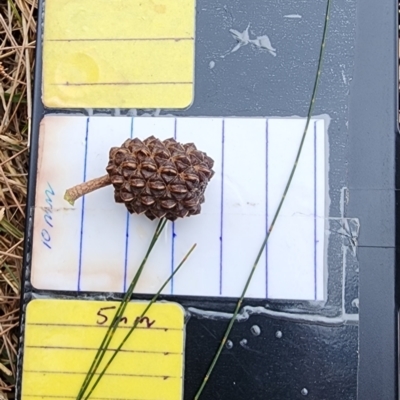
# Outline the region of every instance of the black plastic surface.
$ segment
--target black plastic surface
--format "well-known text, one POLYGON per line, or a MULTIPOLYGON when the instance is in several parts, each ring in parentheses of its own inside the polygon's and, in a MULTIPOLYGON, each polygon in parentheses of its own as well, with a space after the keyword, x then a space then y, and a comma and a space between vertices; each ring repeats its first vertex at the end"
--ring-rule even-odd
POLYGON ((355 51, 355 60, 354 76, 350 94, 348 166, 349 175, 349 215, 359 215, 361 228, 358 257, 360 267, 359 382, 358 386, 359 400, 376 399, 389 400, 398 398, 398 322, 395 292, 396 286, 396 265, 395 238, 396 216, 395 189, 396 159, 399 155, 398 134, 398 1, 385 0, 383 1, 359 1, 357 8, 357 45, 355 51))

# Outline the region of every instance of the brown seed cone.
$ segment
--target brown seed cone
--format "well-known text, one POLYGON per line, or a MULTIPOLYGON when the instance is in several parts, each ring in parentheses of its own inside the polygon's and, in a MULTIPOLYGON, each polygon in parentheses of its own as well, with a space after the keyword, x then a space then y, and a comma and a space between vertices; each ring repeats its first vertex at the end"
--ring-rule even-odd
POLYGON ((199 214, 201 210, 201 205, 204 201, 204 193, 208 183, 215 173, 212 169, 214 162, 206 153, 199 151, 193 143, 181 144, 172 138, 161 141, 153 136, 142 141, 137 138, 127 140, 119 147, 112 148, 109 153, 109 162, 106 170, 114 187, 114 195, 116 203, 124 203, 130 213, 144 214, 151 220, 164 217, 171 221, 188 216, 199 214))
POLYGON ((212 169, 214 162, 206 153, 199 151, 193 143, 181 144, 172 138, 161 141, 153 136, 142 141, 137 138, 127 140, 119 147, 114 147, 110 149, 106 175, 81 184, 67 190, 64 198, 72 204, 75 200, 82 196, 107 185, 112 184, 114 188, 114 198, 117 203, 123 203, 130 213, 144 214, 151 220, 164 217, 171 221, 188 216, 199 214, 201 210, 201 204, 205 201, 204 194, 208 183, 215 173, 212 169))

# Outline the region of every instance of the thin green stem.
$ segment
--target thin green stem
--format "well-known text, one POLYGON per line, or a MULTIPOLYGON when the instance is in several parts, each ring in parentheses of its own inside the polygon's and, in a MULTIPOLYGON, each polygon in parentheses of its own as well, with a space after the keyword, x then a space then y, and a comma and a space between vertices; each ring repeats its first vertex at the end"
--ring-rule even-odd
POLYGON ((114 351, 113 355, 107 363, 104 368, 100 373, 97 379, 90 390, 88 394, 85 398, 85 400, 89 399, 90 396, 98 384, 100 380, 107 370, 109 366, 112 362, 125 343, 136 328, 137 326, 150 308, 156 301, 160 294, 166 286, 183 265, 189 257, 195 248, 197 244, 194 244, 188 252, 184 257, 180 263, 154 296, 149 303, 140 316, 140 317, 135 320, 134 324, 128 332, 125 337, 121 343, 114 351))
POLYGON ((283 205, 292 182, 302 151, 312 114, 316 97, 317 89, 321 72, 323 56, 325 48, 327 30, 329 18, 329 12, 331 0, 327 0, 324 26, 321 44, 317 71, 307 116, 306 124, 294 163, 282 196, 277 209, 267 233, 258 253, 241 295, 238 301, 231 319, 218 349, 203 380, 201 385, 194 398, 194 400, 198 400, 206 385, 218 360, 228 338, 238 314, 251 281, 257 266, 266 246, 267 242, 274 227, 283 205))
POLYGON ((20 23, 21 27, 22 25, 22 19, 18 12, 18 11, 15 5, 12 0, 8 0, 8 2, 15 16, 20 23))
POLYGON ((167 219, 161 219, 158 224, 147 251, 132 281, 119 306, 113 318, 107 331, 99 348, 91 365, 80 390, 77 397, 77 400, 81 400, 96 372, 106 352, 121 318, 131 297, 145 265, 159 237, 167 222, 167 219))

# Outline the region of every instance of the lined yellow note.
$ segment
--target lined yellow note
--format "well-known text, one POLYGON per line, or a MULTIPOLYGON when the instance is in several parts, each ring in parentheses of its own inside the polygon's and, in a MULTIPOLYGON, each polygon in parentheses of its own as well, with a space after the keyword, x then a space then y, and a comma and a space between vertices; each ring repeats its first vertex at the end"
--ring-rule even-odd
POLYGON ((195 16, 195 0, 112 0, 46 0, 45 5, 43 59, 43 102, 46 107, 53 108, 186 108, 191 104, 193 96, 195 16))
MULTIPOLYGON (((41 399, 75 399, 118 306, 117 302, 47 299, 34 300, 28 304, 26 315, 22 385, 22 400, 41 399)), ((138 400, 181 400, 183 395, 184 325, 184 311, 180 305, 173 303, 155 303, 149 310, 111 364, 90 398, 138 400)), ((98 372, 100 372, 130 328, 148 304, 144 302, 130 302, 127 307, 98 372)))

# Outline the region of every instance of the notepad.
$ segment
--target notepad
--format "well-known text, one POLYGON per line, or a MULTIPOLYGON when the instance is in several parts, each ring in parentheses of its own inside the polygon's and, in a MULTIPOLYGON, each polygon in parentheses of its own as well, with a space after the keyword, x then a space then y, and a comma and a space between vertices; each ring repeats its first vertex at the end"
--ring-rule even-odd
MULTIPOLYGON (((36 289, 68 291, 125 292, 145 253, 158 221, 148 221, 144 215, 129 214, 124 205, 114 203, 113 187, 107 187, 87 195, 70 205, 63 198, 66 189, 84 181, 105 175, 109 149, 122 144, 127 138, 155 136, 162 140, 174 136, 178 142, 191 142, 214 159, 214 176, 207 188, 201 214, 168 223, 149 259, 136 288, 137 293, 155 293, 174 270, 191 246, 197 242, 197 247, 183 267, 164 290, 162 294, 227 297, 239 296, 275 213, 296 156, 306 120, 301 118, 280 118, 108 117, 46 116, 41 123, 34 222, 31 282, 36 289)), ((254 275, 246 297, 255 298, 312 300, 324 298, 326 235, 325 221, 327 196, 326 137, 326 122, 322 119, 312 119, 299 164, 279 218, 254 275)))
MULTIPOLYGON (((22 400, 45 399, 74 399, 77 395, 119 304, 115 302, 49 299, 41 299, 30 302, 27 307, 26 316, 23 359, 22 400)), ((153 304, 110 365, 105 374, 91 395, 92 399, 160 400, 181 400, 183 393, 184 327, 184 309, 176 303, 156 303, 153 304)), ((142 302, 129 302, 127 307, 98 371, 101 371, 133 324, 136 318, 140 317, 148 303, 142 302)))
POLYGON ((177 1, 161 0, 46 0, 45 5, 43 48, 43 104, 50 108, 75 108, 79 107, 100 108, 185 108, 191 104, 193 96, 195 16, 195 0, 181 0, 177 1))

